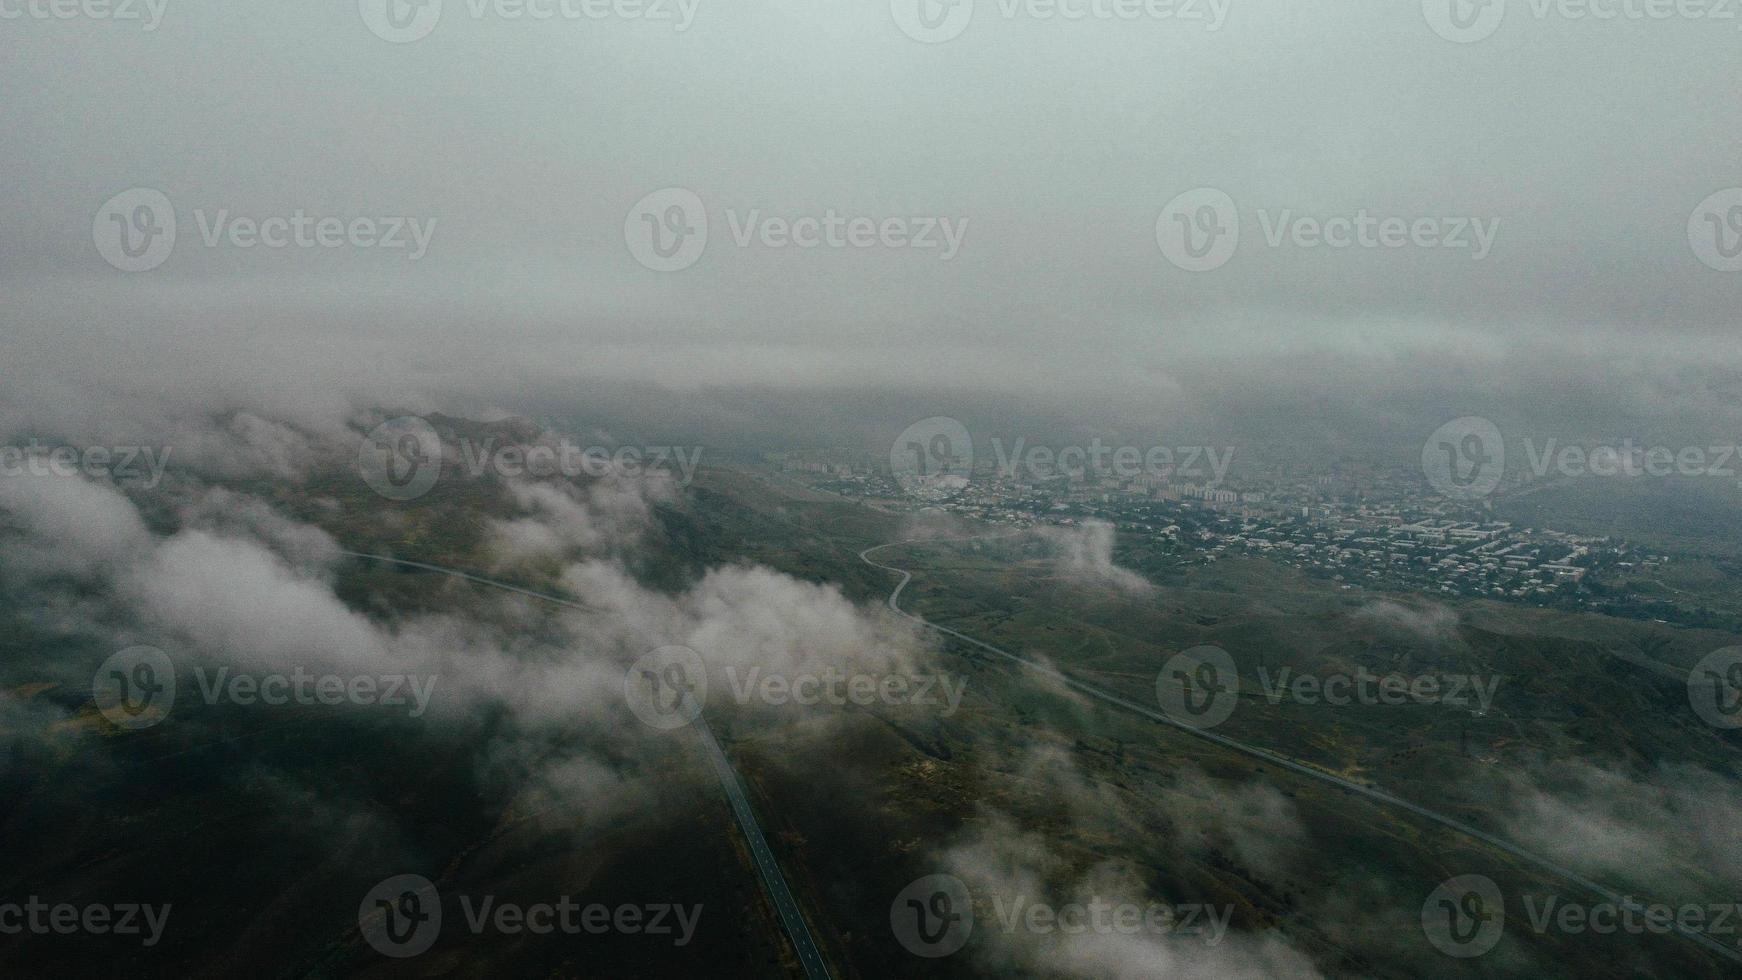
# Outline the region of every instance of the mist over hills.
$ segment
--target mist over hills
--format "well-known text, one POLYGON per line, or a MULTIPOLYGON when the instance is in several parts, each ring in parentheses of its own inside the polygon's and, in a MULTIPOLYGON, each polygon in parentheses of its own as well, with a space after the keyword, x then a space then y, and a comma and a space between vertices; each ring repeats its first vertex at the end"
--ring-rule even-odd
POLYGON ((956 977, 1110 978, 1733 977, 1742 966, 1742 346, 1742 128, 1734 125, 1738 14, 1705 0, 1444 0, 1368 5, 1248 0, 761 0, 377 0, 267 5, 198 0, 0 0, 0 480, 0 974, 23 977, 956 977))

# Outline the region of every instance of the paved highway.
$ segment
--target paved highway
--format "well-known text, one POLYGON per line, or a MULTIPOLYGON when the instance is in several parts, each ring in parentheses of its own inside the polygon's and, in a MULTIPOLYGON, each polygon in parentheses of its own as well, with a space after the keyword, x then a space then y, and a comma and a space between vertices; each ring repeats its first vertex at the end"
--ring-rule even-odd
POLYGON ((759 825, 741 780, 717 741, 704 717, 697 715, 696 725, 749 846, 755 863, 807 976, 813 980, 827 980, 829 974, 813 938, 759 825))
MULTIPOLYGON (((807 977, 811 980, 828 980, 830 975, 813 937, 759 825, 743 783, 702 715, 696 713, 695 726, 741 830, 746 838, 755 864, 807 977)), ((434 572, 570 608, 585 609, 583 604, 560 597, 533 591, 459 570, 426 563, 350 551, 340 551, 345 556, 434 572)))
MULTIPOLYGON (((1645 904, 1614 891, 1574 871, 1470 825, 1382 791, 1209 730, 1198 728, 1177 720, 1156 709, 1129 700, 1082 681, 1045 664, 1023 657, 900 609, 899 597, 913 577, 909 571, 872 560, 871 554, 882 549, 917 543, 934 543, 940 539, 921 539, 887 543, 863 550, 858 557, 867 564, 901 576, 887 602, 892 611, 927 628, 949 636, 1054 679, 1095 698, 1241 754, 1338 787, 1384 805, 1400 809, 1488 845, 1552 873, 1621 908, 1644 914, 1645 904)), ((1676 921, 1673 927, 1678 934, 1718 955, 1742 964, 1742 952, 1676 921)))

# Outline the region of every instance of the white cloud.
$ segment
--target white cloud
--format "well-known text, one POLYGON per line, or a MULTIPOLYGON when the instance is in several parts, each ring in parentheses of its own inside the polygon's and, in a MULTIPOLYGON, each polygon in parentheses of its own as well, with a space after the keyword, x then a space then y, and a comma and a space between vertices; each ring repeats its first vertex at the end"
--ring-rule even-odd
POLYGON ((1444 642, 1455 635, 1459 621, 1457 613, 1448 607, 1428 602, 1407 605, 1395 601, 1380 599, 1365 605, 1354 614, 1356 618, 1406 630, 1423 639, 1434 642, 1444 642))
POLYGON ((1016 901, 1060 905, 1097 901, 1138 906, 1196 904, 1211 905, 1223 896, 1152 895, 1137 869, 1117 861, 1102 861, 1079 872, 1039 834, 1024 831, 1009 819, 994 814, 941 853, 941 865, 964 882, 974 899, 976 923, 972 948, 988 967, 1001 973, 1090 978, 1182 977, 1197 980, 1267 980, 1284 977, 1306 980, 1323 976, 1307 956, 1274 931, 1251 934, 1231 930, 1212 943, 1204 936, 1145 931, 1130 935, 1112 931, 1067 934, 1061 930, 1031 932, 1018 921, 1009 929, 1000 915, 1000 902, 1007 913, 1016 901))
POLYGON ((12 476, 0 475, 0 514, 8 515, 23 534, 22 553, 15 551, 6 564, 17 570, 36 573, 49 572, 90 574, 140 555, 151 538, 132 503, 111 485, 75 476, 40 476, 26 473, 12 476))
POLYGON ((1113 525, 1104 521, 1090 520, 1073 527, 1040 527, 1034 532, 1056 549, 1056 565, 1062 574, 1074 582, 1089 587, 1113 588, 1134 595, 1146 595, 1153 591, 1153 585, 1137 573, 1113 564, 1112 551, 1116 531, 1113 525))

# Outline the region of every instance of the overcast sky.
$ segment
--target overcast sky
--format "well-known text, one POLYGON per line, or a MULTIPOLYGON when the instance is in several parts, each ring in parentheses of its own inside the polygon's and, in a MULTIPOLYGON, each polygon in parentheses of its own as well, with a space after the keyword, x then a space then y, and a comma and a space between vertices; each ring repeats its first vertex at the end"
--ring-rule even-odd
POLYGON ((97 389, 327 417, 363 401, 452 400, 515 411, 616 391, 672 418, 738 393, 776 391, 809 406, 883 397, 944 415, 997 404, 1126 423, 1186 415, 1352 413, 1423 398, 1459 413, 1502 398, 1580 418, 1594 408, 1737 423, 1739 272, 1722 269, 1742 231, 1741 195, 1702 201, 1742 183, 1742 19, 1577 18, 1521 0, 1479 9, 1468 31, 1429 4, 1202 0, 1124 19, 1097 17, 1113 0, 1066 0, 1083 18, 985 0, 952 10, 931 0, 662 1, 657 14, 541 18, 473 0, 384 12, 385 0, 265 5, 133 0, 142 21, 54 16, 40 1, 0 0, 0 162, 12 192, 0 199, 0 317, 11 423, 89 412, 97 389), (115 269, 96 242, 117 230, 105 202, 135 187, 162 192, 177 220, 174 248, 147 272, 115 269), (335 247, 241 247, 229 220, 296 216, 406 220, 404 249, 347 239, 335 247), (690 191, 707 216, 707 244, 686 268, 659 272, 635 241, 643 198, 668 187, 690 191), (1167 206, 1200 187, 1223 191, 1239 223, 1238 247, 1216 269, 1183 269, 1157 239, 1185 230, 1167 206), (874 220, 871 246, 792 248, 764 219, 829 218, 874 220), (1410 225, 1400 246, 1327 248, 1294 220, 1358 217, 1410 225))

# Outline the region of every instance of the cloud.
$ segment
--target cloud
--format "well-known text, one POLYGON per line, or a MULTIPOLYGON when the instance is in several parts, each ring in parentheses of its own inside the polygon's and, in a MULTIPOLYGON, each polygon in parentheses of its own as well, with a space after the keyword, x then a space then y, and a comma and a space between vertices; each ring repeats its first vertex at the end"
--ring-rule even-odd
POLYGON ((1407 605, 1396 601, 1380 599, 1367 604, 1353 614, 1355 618, 1406 630, 1425 640, 1433 642, 1444 642, 1455 636, 1459 621, 1458 614, 1448 607, 1428 602, 1407 605))
MULTIPOLYGON (((715 568, 669 593, 640 585, 619 556, 591 556, 567 566, 560 586, 580 597, 582 608, 560 607, 434 575, 387 582, 411 586, 430 599, 417 610, 387 611, 339 584, 356 585, 329 535, 238 489, 187 486, 148 498, 152 528, 129 498, 106 484, 74 477, 15 484, 4 498, 6 547, 0 547, 0 574, 39 587, 57 605, 55 642, 66 660, 14 663, 18 677, 56 685, 34 705, 0 689, 0 763, 33 767, 49 752, 59 771, 74 772, 59 757, 77 751, 77 774, 109 772, 139 740, 88 740, 80 730, 58 739, 52 729, 87 708, 92 671, 110 652, 142 642, 165 650, 175 662, 178 694, 170 723, 152 731, 149 749, 166 756, 281 727, 270 711, 303 726, 312 748, 365 753, 355 767, 279 766, 271 751, 218 771, 244 799, 265 801, 265 828, 327 860, 297 876, 296 889, 336 888, 348 865, 378 866, 384 854, 420 861, 419 836, 397 825, 401 813, 354 779, 385 756, 448 758, 479 797, 500 808, 501 822, 472 867, 522 866, 506 849, 527 834, 572 836, 579 840, 691 816, 696 793, 717 793, 714 773, 687 751, 691 733, 657 731, 636 718, 625 702, 624 678, 631 663, 657 646, 681 642, 698 650, 718 678, 727 666, 818 672, 831 665, 894 673, 918 665, 931 649, 908 624, 876 606, 858 606, 836 589, 745 564, 715 568), (296 708, 257 708, 244 724, 233 706, 201 707, 205 687, 226 667, 231 675, 336 674, 344 679, 404 674, 435 686, 425 714, 360 708, 317 717, 296 708), (54 578, 69 570, 83 575, 77 599, 54 578), (380 726, 402 722, 387 743, 377 743, 380 726), (350 743, 353 719, 370 733, 350 743)), ((651 501, 607 477, 609 498, 543 488, 519 495, 545 521, 577 521, 612 540, 637 526, 651 501)), ((777 721, 831 730, 861 716, 829 706, 735 708, 722 677, 708 717, 726 727, 740 710, 782 712, 777 721)), ((251 917, 252 929, 275 929, 286 906, 279 902, 251 917)), ((122 791, 107 778, 85 784, 80 800, 122 791)), ((69 824, 46 836, 56 840, 97 833, 69 824)), ((34 628, 47 615, 33 608, 34 628)))
POLYGON ((569 559, 596 552, 619 552, 634 545, 653 522, 654 506, 673 503, 676 498, 668 480, 658 476, 633 476, 615 470, 583 486, 563 481, 534 482, 518 478, 507 483, 511 500, 526 516, 488 522, 493 546, 506 563, 542 558, 569 559))
POLYGON ((183 528, 208 530, 223 537, 252 539, 270 548, 292 567, 313 571, 327 569, 339 558, 339 547, 329 534, 320 528, 285 517, 260 499, 213 486, 199 492, 181 508, 183 528))
POLYGON ((1169 823, 1180 846, 1201 856, 1213 849, 1226 853, 1260 876, 1280 877, 1293 867, 1309 839, 1295 804, 1267 781, 1236 783, 1213 780, 1195 765, 1184 765, 1140 799, 1106 781, 1088 778, 1064 747, 1044 744, 1028 749, 1015 767, 1023 780, 1043 786, 1045 800, 1062 803, 1073 827, 1097 835, 1120 837, 1145 834, 1149 818, 1160 816, 1169 823))
POLYGON ((113 486, 81 477, 25 474, 0 476, 0 515, 5 515, 22 539, 4 565, 11 571, 38 574, 54 572, 87 576, 140 555, 151 538, 133 504, 113 486))
POLYGON ((861 607, 846 599, 837 585, 803 582, 765 567, 734 565, 711 569, 689 588, 670 596, 641 587, 616 563, 594 560, 568 566, 563 583, 597 612, 570 615, 593 637, 636 652, 674 643, 695 649, 713 673, 729 667, 744 668, 755 666, 790 674, 833 666, 871 671, 904 672, 915 669, 928 646, 911 624, 883 611, 881 607, 861 607))
POLYGON ((512 802, 509 810, 518 815, 545 819, 554 826, 596 826, 652 808, 662 795, 649 781, 661 777, 655 774, 640 773, 604 757, 578 752, 574 746, 558 747, 525 737, 513 740, 495 739, 483 752, 479 764, 481 773, 490 783, 507 786, 512 802))
MULTIPOLYGON (((0 562, 9 577, 77 573, 109 587, 106 610, 87 618, 86 631, 124 628, 130 642, 152 642, 188 659, 258 671, 333 670, 365 674, 408 673, 439 677, 438 710, 463 714, 488 704, 506 706, 529 727, 579 719, 615 723, 627 720, 621 686, 627 665, 656 647, 679 643, 696 649, 713 672, 754 667, 789 675, 834 667, 880 673, 912 673, 932 649, 911 625, 877 606, 859 607, 832 585, 811 584, 759 566, 719 566, 672 594, 639 584, 617 557, 592 557, 567 565, 560 580, 585 608, 560 608, 434 578, 435 587, 471 591, 478 602, 441 612, 372 617, 351 607, 334 592, 339 547, 324 530, 290 519, 254 497, 222 487, 188 492, 172 514, 180 527, 164 535, 149 531, 131 500, 108 485, 77 476, 0 482, 0 500, 18 543, 0 562)), ((538 553, 561 556, 574 549, 623 547, 643 529, 666 488, 618 474, 604 477, 588 488, 513 482, 507 492, 555 547, 538 553)))
POLYGON ((1572 759, 1535 761, 1526 771, 1507 776, 1502 819, 1506 832, 1525 845, 1600 880, 1633 882, 1653 889, 1659 899, 1706 902, 1732 899, 1742 888, 1742 831, 1733 816, 1742 810, 1742 790, 1734 778, 1693 763, 1667 762, 1643 770, 1617 762, 1603 763, 1572 759))
MULTIPOLYGON (((1024 830, 1007 817, 993 813, 941 852, 940 866, 963 881, 974 900, 975 928, 969 950, 990 969, 1003 973, 1092 978, 1186 977, 1201 980, 1256 980, 1279 977, 1308 979, 1323 976, 1308 957, 1275 932, 1251 934, 1231 930, 1211 941, 1211 934, 1188 935, 1145 929, 1133 934, 1089 929, 1073 935, 1058 929, 1032 932, 1012 910, 1037 902, 1056 907, 1090 903, 1127 904, 1145 910, 1154 905, 1214 904, 1207 896, 1155 895, 1145 887, 1139 869, 1119 861, 1104 861, 1080 868, 1053 848, 1046 836, 1024 830)), ((1232 909, 1223 905, 1214 914, 1231 917, 1232 909)))
POLYGON ((1114 564, 1112 556, 1116 528, 1106 521, 1089 520, 1072 527, 1042 526, 1033 531, 1056 551, 1055 564, 1060 573, 1076 584, 1093 588, 1112 588, 1136 596, 1146 595, 1154 591, 1154 586, 1139 574, 1114 564))
POLYGON ((161 542, 150 558, 125 574, 122 586, 148 620, 181 637, 205 654, 257 669, 325 668, 340 665, 361 670, 391 669, 387 645, 379 631, 364 617, 344 607, 324 581, 297 574, 283 560, 256 542, 188 529, 161 542))
POLYGON ((1269 783, 1256 781, 1235 785, 1213 781, 1194 765, 1177 772, 1172 785, 1164 791, 1162 808, 1178 829, 1184 843, 1196 849, 1223 848, 1246 867, 1264 875, 1279 876, 1292 866, 1308 838, 1295 804, 1269 783))
POLYGON ((1152 905, 1214 905, 1226 928, 1235 911, 1227 903, 1238 891, 1220 886, 1211 894, 1156 892, 1153 882, 1173 874, 1134 862, 1134 856, 1177 847, 1201 860, 1214 847, 1244 863, 1243 876, 1279 882, 1293 864, 1307 836, 1292 803, 1266 782, 1235 784, 1215 781, 1191 766, 1142 793, 1085 772, 1063 746, 1044 742, 1022 748, 1014 758, 988 760, 991 770, 1008 772, 1037 810, 1022 816, 988 807, 935 850, 936 867, 962 879, 974 900, 975 926, 968 953, 999 974, 1088 977, 1313 978, 1321 975, 1306 954, 1276 932, 1229 929, 1211 938, 1144 929, 1133 936, 1107 930, 1079 933, 1029 931, 1014 910, 1021 904, 1122 903, 1146 910, 1152 905), (1157 818, 1166 823, 1169 833, 1156 834, 1157 818))

